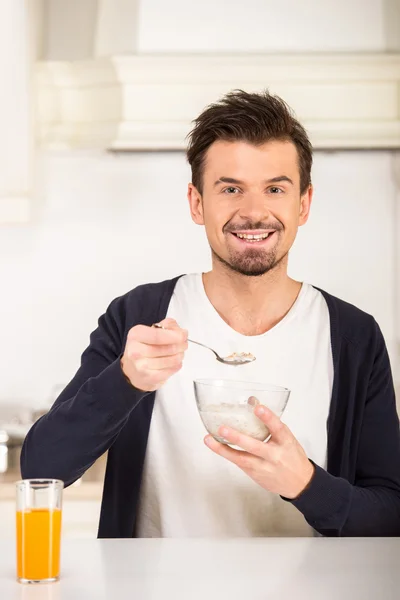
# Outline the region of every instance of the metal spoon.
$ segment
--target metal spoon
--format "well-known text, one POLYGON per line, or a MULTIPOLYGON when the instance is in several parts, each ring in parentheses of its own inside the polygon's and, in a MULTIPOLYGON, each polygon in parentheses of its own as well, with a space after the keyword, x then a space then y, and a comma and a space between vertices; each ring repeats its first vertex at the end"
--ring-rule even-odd
MULTIPOLYGON (((216 351, 209 347, 199 342, 192 340, 188 338, 188 341, 194 344, 198 345, 207 349, 214 353, 217 360, 222 363, 232 366, 238 366, 246 364, 252 362, 257 358, 252 355, 247 355, 243 353, 238 354, 234 353, 231 358, 229 357, 222 358, 216 351)), ((157 324, 153 324, 153 327, 158 328, 165 329, 162 325, 157 324)))

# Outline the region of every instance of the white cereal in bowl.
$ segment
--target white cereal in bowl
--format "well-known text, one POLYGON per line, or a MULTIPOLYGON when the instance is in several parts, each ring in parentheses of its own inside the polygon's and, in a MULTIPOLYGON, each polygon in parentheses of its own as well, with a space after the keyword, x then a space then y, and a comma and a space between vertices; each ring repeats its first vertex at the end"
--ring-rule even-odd
POLYGON ((253 407, 246 404, 232 404, 222 403, 218 405, 208 405, 199 411, 202 420, 208 432, 219 441, 226 443, 218 434, 218 428, 224 425, 263 442, 269 435, 269 430, 253 412, 253 407))

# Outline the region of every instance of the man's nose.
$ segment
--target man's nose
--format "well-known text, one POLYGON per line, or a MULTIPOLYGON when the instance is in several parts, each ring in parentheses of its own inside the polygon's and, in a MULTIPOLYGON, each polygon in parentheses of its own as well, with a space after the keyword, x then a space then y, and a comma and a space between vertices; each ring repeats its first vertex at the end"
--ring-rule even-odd
POLYGON ((255 221, 262 221, 268 219, 270 214, 268 204, 265 195, 261 194, 256 194, 254 193, 243 198, 243 201, 239 211, 240 215, 244 220, 255 221))

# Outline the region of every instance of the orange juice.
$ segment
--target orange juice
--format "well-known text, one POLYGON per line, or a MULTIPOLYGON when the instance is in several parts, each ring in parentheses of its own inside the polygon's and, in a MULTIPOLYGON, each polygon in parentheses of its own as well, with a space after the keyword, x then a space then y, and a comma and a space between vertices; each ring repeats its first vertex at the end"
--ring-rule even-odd
POLYGON ((59 577, 60 562, 61 509, 29 509, 16 512, 17 540, 17 577, 22 579, 35 580, 53 579, 59 577))

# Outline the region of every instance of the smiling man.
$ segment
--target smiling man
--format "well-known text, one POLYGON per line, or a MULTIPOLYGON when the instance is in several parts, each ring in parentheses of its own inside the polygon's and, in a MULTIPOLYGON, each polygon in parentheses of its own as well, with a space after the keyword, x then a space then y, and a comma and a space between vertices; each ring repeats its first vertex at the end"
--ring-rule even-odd
MULTIPOLYGON (((272 140, 255 146, 245 141, 216 141, 209 149, 207 155, 207 172, 196 185, 190 183, 189 194, 193 220, 197 223, 206 225, 206 230, 213 257, 228 268, 228 272, 235 271, 244 276, 261 276, 278 267, 284 261, 295 238, 298 226, 304 224, 307 219, 312 193, 311 183, 300 182, 297 151, 292 142, 272 140), (243 179, 225 176, 212 179, 222 172, 239 174, 243 179), (265 178, 266 172, 283 174, 265 178), (305 186, 299 195, 299 189, 301 185, 305 186), (284 196, 285 202, 278 196, 284 196)), ((308 158, 311 163, 311 154, 308 158)))
POLYGON ((159 283, 145 284, 114 300, 101 318, 82 357, 80 369, 49 411, 31 429, 24 444, 21 461, 22 477, 55 477, 71 485, 105 452, 109 450, 99 530, 99 537, 272 536, 391 536, 400 535, 400 437, 390 365, 382 334, 373 317, 311 285, 291 279, 287 274, 288 256, 298 230, 308 219, 312 198, 311 172, 312 149, 305 131, 282 100, 268 93, 250 94, 238 90, 205 110, 196 120, 190 136, 187 155, 193 174, 187 193, 193 222, 204 226, 212 254, 212 271, 202 274, 192 274, 159 283), (281 385, 292 390, 282 420, 262 405, 254 409, 257 417, 267 425, 272 435, 266 444, 225 427, 218 432, 241 450, 220 443, 205 434, 194 400, 193 380, 202 377, 236 379, 281 385), (188 330, 193 338, 226 354, 243 350, 250 351, 258 360, 236 369, 216 362, 208 351, 187 343, 188 330), (151 327, 158 322, 163 329, 151 327))

